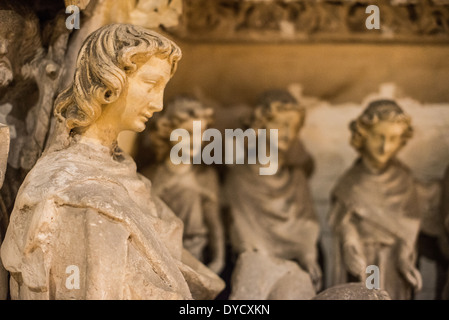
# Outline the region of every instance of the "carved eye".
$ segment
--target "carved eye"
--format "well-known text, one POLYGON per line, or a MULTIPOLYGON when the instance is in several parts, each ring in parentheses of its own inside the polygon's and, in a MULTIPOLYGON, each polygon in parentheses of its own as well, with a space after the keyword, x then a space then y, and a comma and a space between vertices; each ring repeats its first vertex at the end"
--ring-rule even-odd
POLYGON ((147 85, 148 89, 147 91, 150 92, 153 90, 157 83, 157 81, 151 80, 144 80, 143 82, 147 85))

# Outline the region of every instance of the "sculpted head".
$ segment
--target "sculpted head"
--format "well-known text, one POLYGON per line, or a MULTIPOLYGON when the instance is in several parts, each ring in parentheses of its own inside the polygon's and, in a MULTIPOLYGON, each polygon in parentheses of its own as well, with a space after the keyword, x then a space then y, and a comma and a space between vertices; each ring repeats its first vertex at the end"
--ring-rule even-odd
POLYGON ((39 23, 35 14, 28 8, 18 5, 16 1, 5 0, 0 2, 0 88, 8 86, 11 82, 21 74, 21 69, 24 64, 28 63, 34 58, 41 46, 41 41, 39 31, 39 23))
POLYGON ((267 129, 267 136, 269 136, 269 129, 278 129, 278 147, 279 151, 284 151, 288 150, 298 135, 300 129, 304 123, 305 115, 305 110, 289 92, 285 90, 271 90, 263 93, 260 97, 256 108, 254 111, 251 123, 251 127, 255 129, 258 128, 267 129))
POLYGON ((406 143, 408 139, 412 137, 413 131, 411 124, 411 119, 400 107, 394 100, 377 100, 370 103, 363 113, 355 120, 351 122, 350 127, 352 135, 351 140, 351 144, 361 155, 366 160, 376 168, 383 168, 395 157, 398 152, 406 143))
POLYGON ((101 123, 103 129, 118 132, 125 130, 140 132, 144 130, 146 121, 156 112, 161 111, 163 107, 163 95, 166 84, 174 73, 181 56, 181 51, 175 43, 157 33, 138 26, 123 24, 113 24, 102 27, 94 32, 86 39, 79 52, 73 84, 61 93, 56 100, 55 114, 71 133, 82 134, 92 126, 101 123))
MULTIPOLYGON (((161 160, 167 156, 171 147, 178 143, 178 141, 170 141, 171 132, 176 129, 185 129, 192 137, 193 133, 193 127, 194 121, 201 121, 201 137, 205 130, 209 128, 213 121, 213 116, 214 112, 212 108, 208 108, 205 106, 198 100, 190 96, 182 95, 174 98, 169 102, 163 112, 154 119, 150 128, 150 135, 154 149, 156 150, 158 154, 157 158, 161 160)), ((193 143, 189 143, 190 156, 193 157, 196 153, 200 151, 193 148, 193 143)), ((182 139, 181 143, 185 141, 182 139)))

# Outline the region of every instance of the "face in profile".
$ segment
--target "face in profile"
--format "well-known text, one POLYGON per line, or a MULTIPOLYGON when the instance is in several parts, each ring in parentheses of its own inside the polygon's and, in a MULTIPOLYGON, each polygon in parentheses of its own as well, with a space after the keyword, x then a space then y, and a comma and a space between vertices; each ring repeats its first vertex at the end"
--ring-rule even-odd
POLYGON ((376 167, 381 168, 385 167, 391 159, 395 157, 398 152, 404 144, 404 134, 407 129, 407 125, 401 122, 379 121, 366 131, 364 147, 362 154, 363 157, 367 157, 376 167))
POLYGON ((0 87, 6 87, 11 83, 14 77, 14 71, 15 61, 18 56, 18 49, 22 35, 23 26, 24 22, 22 18, 13 11, 9 10, 0 10, 0 87))
POLYGON ((146 122, 152 117, 154 112, 160 112, 163 108, 163 96, 165 88, 171 77, 172 64, 166 59, 162 59, 156 56, 153 56, 132 74, 128 77, 128 87, 123 96, 125 96, 124 107, 117 108, 119 113, 118 119, 122 130, 129 130, 137 132, 142 132, 145 128, 146 122))
MULTIPOLYGON (((279 151, 284 151, 288 150, 298 134, 300 128, 301 118, 301 113, 296 110, 290 109, 291 110, 275 111, 273 117, 267 121, 266 125, 267 133, 267 137, 269 137, 270 129, 278 129, 278 138, 277 145, 279 151)), ((274 110, 282 104, 281 102, 275 102, 271 105, 274 110)))

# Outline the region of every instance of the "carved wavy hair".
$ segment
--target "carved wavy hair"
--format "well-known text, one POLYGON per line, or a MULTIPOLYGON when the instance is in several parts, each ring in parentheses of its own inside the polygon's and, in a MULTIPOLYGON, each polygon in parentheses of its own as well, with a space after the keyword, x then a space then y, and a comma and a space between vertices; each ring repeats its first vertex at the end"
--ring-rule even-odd
POLYGON ((154 56, 167 59, 172 65, 171 74, 175 72, 178 62, 182 56, 180 48, 172 41, 154 32, 141 27, 127 24, 112 24, 103 27, 90 34, 83 44, 78 55, 73 83, 66 89, 60 93, 55 102, 55 116, 70 130, 76 128, 82 131, 98 119, 102 111, 102 105, 111 103, 118 99, 127 85, 129 75, 137 70, 140 63, 147 61, 154 56))
POLYGON ((285 90, 276 89, 274 90, 269 90, 262 93, 259 97, 256 108, 254 110, 249 120, 248 126, 256 128, 263 128, 267 121, 273 118, 277 112, 288 111, 297 111, 300 115, 301 120, 300 127, 304 124, 305 116, 305 110, 298 102, 289 92, 285 90), (276 102, 281 103, 278 105, 272 105, 276 102))
POLYGON ((193 97, 188 95, 179 95, 169 101, 166 108, 160 113, 155 116, 149 127, 149 139, 151 148, 156 157, 156 161, 162 161, 169 153, 171 146, 170 135, 173 130, 179 127, 180 124, 186 121, 199 119, 204 123, 205 121, 205 127, 208 128, 212 125, 213 121, 214 110, 203 105, 200 101, 193 97))
POLYGON ((403 123, 407 126, 402 136, 403 144, 404 146, 407 140, 413 136, 413 128, 411 125, 411 119, 394 100, 377 100, 372 102, 371 102, 361 115, 355 120, 350 123, 350 129, 352 134, 350 143, 357 151, 361 151, 363 149, 366 137, 366 132, 373 126, 380 121, 386 121, 398 123, 403 123))

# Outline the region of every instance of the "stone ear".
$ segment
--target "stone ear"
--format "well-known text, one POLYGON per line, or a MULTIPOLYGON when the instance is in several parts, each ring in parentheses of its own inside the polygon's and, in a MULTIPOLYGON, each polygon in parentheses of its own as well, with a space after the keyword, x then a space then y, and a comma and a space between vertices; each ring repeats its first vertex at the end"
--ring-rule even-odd
POLYGON ((108 90, 105 91, 104 96, 105 101, 110 102, 110 99, 112 95, 112 91, 108 89, 108 90))
POLYGON ((103 104, 108 104, 113 102, 118 98, 119 94, 117 91, 109 88, 102 88, 100 89, 99 90, 99 99, 102 105, 103 104))

